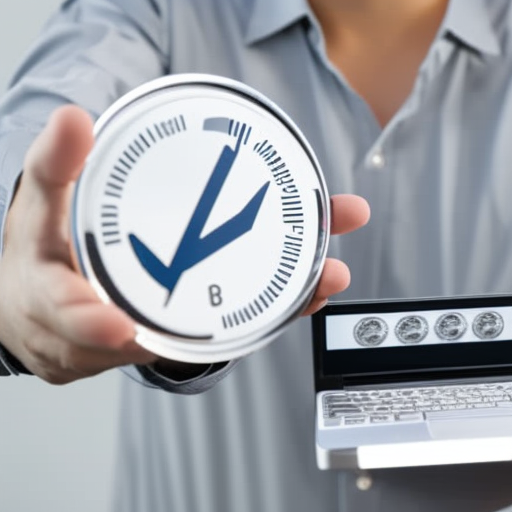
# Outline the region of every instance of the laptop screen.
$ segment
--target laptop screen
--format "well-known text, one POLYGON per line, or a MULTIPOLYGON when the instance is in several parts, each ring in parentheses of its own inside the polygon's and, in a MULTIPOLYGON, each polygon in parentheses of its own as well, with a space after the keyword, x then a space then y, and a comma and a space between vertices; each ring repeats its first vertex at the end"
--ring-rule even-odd
POLYGON ((512 296, 494 296, 442 298, 397 301, 349 302, 330 303, 313 317, 313 333, 315 352, 316 385, 319 390, 354 385, 422 380, 465 378, 512 374, 512 296))

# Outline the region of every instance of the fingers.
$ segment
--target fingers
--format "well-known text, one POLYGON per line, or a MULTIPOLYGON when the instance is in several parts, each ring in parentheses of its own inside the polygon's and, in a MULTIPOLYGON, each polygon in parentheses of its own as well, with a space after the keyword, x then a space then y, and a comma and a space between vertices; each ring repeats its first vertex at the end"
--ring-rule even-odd
POLYGON ((303 313, 303 315, 310 315, 317 311, 326 304, 327 300, 330 296, 343 291, 350 285, 350 272, 346 264, 336 259, 328 258, 325 261, 324 268, 314 295, 308 307, 303 313))
POLYGON ((34 324, 32 337, 27 341, 27 356, 24 362, 25 366, 35 374, 53 384, 65 384, 83 378, 92 376, 111 368, 132 364, 149 364, 157 361, 157 356, 148 352, 133 341, 126 343, 122 350, 105 348, 95 348, 76 346, 65 339, 39 325, 34 324))
POLYGON ((122 364, 143 364, 156 360, 156 356, 147 351, 133 341, 136 335, 134 321, 124 312, 112 304, 103 304, 86 279, 59 263, 49 263, 36 279, 27 313, 27 317, 44 332, 52 333, 53 337, 62 341, 61 346, 54 347, 46 346, 45 350, 58 356, 63 369, 72 365, 68 361, 74 361, 74 368, 87 372, 93 371, 97 372, 122 364), (80 355, 79 361, 74 360, 80 355))
POLYGON ((355 230, 363 226, 369 221, 370 215, 370 209, 366 200, 360 196, 348 194, 340 194, 331 197, 331 234, 336 235, 344 234, 355 230))
MULTIPOLYGON (((369 221, 370 215, 370 209, 366 200, 359 196, 348 194, 339 194, 331 197, 331 234, 335 235, 339 235, 351 232, 363 226, 369 221)), ((350 272, 346 264, 338 260, 327 258, 325 262, 320 280, 314 295, 308 307, 303 313, 303 315, 309 315, 314 313, 323 307, 326 303, 329 297, 345 290, 350 285, 350 272)))
POLYGON ((111 304, 105 304, 101 302, 96 293, 85 278, 58 262, 48 262, 43 265, 42 270, 33 279, 33 291, 29 297, 27 314, 31 319, 39 324, 78 345, 97 347, 121 347, 135 336, 135 329, 133 321, 123 312, 111 304))
POLYGON ((60 263, 49 263, 39 267, 38 277, 33 278, 31 292, 22 304, 21 316, 14 329, 18 331, 18 347, 11 351, 35 374, 52 383, 60 384, 93 375, 117 366, 129 364, 145 364, 156 361, 157 357, 134 342, 135 330, 133 321, 123 312, 111 304, 102 304, 86 280, 60 263))

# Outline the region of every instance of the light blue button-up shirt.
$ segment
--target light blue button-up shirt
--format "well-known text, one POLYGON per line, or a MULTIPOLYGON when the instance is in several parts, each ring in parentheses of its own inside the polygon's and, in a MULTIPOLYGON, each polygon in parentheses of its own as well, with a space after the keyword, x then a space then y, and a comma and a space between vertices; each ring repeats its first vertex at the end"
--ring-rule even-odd
MULTIPOLYGON (((442 27, 420 69, 411 94, 385 129, 381 129, 369 107, 327 59, 320 30, 305 0, 68 0, 46 28, 13 80, 13 86, 0 106, 0 213, 6 208, 27 147, 56 105, 75 101, 97 116, 122 93, 164 73, 205 72, 236 78, 260 90, 283 108, 301 128, 317 153, 331 193, 354 192, 367 197, 372 207, 372 220, 363 230, 331 241, 330 251, 350 263, 353 285, 343 298, 405 297, 500 292, 510 292, 512 287, 512 83, 512 9, 509 0, 451 0, 442 27)), ((375 472, 373 486, 367 492, 357 489, 353 472, 317 471, 314 454, 314 400, 309 319, 301 319, 277 342, 241 362, 224 380, 202 395, 186 397, 149 389, 128 380, 124 384, 115 511, 188 512, 309 512, 444 511, 487 512, 512 503, 509 463, 375 472)))

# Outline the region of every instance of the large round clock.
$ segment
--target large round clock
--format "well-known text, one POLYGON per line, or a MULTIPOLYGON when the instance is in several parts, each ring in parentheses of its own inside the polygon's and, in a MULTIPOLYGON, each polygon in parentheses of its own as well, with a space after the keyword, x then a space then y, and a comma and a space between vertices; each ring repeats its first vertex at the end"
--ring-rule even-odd
POLYGON ((112 301, 131 315, 137 325, 137 343, 166 358, 191 362, 214 362, 236 358, 256 350, 275 338, 306 306, 317 284, 326 252, 329 230, 329 199, 316 157, 301 132, 277 106, 253 89, 232 80, 208 75, 188 74, 162 78, 139 87, 115 103, 95 124, 96 142, 75 189, 72 219, 73 243, 78 266, 104 301, 112 301))

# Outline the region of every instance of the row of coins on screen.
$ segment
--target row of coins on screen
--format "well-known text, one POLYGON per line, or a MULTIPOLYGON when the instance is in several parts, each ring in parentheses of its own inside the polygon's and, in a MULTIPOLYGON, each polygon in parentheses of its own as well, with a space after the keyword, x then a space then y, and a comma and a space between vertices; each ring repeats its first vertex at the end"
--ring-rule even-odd
MULTIPOLYGON (((382 319, 375 316, 362 318, 354 327, 354 337, 358 344, 365 347, 373 347, 382 344, 388 335, 389 329, 388 324, 382 319)), ((404 344, 416 344, 424 340, 430 330, 427 320, 419 315, 409 315, 400 319, 397 323, 394 330, 396 338, 404 344)), ((447 341, 455 341, 461 338, 467 331, 468 323, 464 316, 457 312, 451 312, 441 315, 434 324, 434 331, 439 339, 447 341)), ((493 339, 499 336, 503 330, 504 324, 503 317, 496 312, 488 311, 477 315, 472 324, 473 333, 480 339, 485 340, 493 339)))

